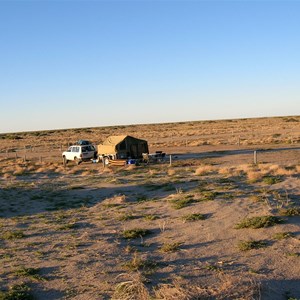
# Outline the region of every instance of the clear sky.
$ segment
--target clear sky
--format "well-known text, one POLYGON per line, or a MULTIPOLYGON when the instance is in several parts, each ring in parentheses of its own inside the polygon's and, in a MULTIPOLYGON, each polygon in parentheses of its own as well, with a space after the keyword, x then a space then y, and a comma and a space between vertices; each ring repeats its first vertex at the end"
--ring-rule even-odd
POLYGON ((300 115, 300 1, 171 1, 137 1, 58 1, 28 1, 0 0, 0 132, 10 132, 51 129, 88 127, 125 124, 152 123, 268 116, 300 115))

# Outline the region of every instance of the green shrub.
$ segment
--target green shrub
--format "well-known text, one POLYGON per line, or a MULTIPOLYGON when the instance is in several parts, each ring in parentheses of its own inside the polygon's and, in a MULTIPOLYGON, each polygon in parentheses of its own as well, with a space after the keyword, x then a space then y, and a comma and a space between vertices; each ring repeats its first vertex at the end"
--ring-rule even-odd
POLYGON ((23 231, 19 231, 19 230, 17 231, 8 231, 3 233, 2 238, 2 239, 7 240, 20 239, 25 237, 25 235, 23 231))
POLYGON ((259 228, 263 228, 272 226, 276 224, 283 223, 283 220, 277 217, 273 216, 263 216, 259 217, 256 217, 248 218, 244 220, 235 226, 236 229, 249 228, 255 229, 259 228))
POLYGON ((175 243, 165 243, 162 247, 161 245, 160 251, 163 252, 174 252, 179 250, 179 247, 184 243, 177 242, 173 242, 175 243))
POLYGON ((9 291, 5 292, 1 292, 0 290, 0 300, 33 300, 34 298, 32 294, 31 293, 31 289, 25 284, 21 284, 19 285, 15 285, 10 288, 9 291))
POLYGON ((22 267, 12 272, 16 275, 20 277, 29 277, 38 280, 44 280, 44 278, 39 275, 40 270, 35 268, 28 268, 22 267))
POLYGON ((151 231, 146 229, 136 228, 135 229, 127 230, 126 229, 123 233, 123 237, 126 239, 132 239, 140 237, 142 237, 151 233, 151 231))
POLYGON ((159 219, 159 216, 155 215, 149 214, 148 215, 144 215, 144 219, 147 220, 151 221, 154 220, 159 219))
POLYGON ((202 214, 198 213, 193 213, 195 214, 191 214, 183 216, 183 220, 189 222, 191 221, 204 220, 205 218, 206 217, 202 214))
POLYGON ((120 221, 124 221, 131 220, 136 218, 136 216, 133 216, 135 215, 125 213, 125 214, 119 216, 118 219, 120 221))
POLYGON ((294 208, 281 209, 279 213, 284 216, 299 216, 300 214, 300 207, 292 207, 294 208))
POLYGON ((263 179, 263 181, 265 184, 272 185, 277 183, 281 181, 282 180, 278 177, 270 176, 265 176, 263 179))
POLYGON ((190 198, 184 199, 176 199, 171 201, 172 203, 172 207, 175 209, 179 209, 189 206, 192 202, 193 204, 194 200, 190 198))
POLYGON ((251 240, 249 241, 240 241, 238 245, 239 249, 242 251, 247 251, 253 249, 257 249, 266 247, 266 243, 263 241, 258 240, 258 241, 251 240))
POLYGON ((289 238, 294 236, 293 233, 287 232, 279 232, 281 233, 277 233, 273 235, 273 238, 277 240, 279 240, 289 238))

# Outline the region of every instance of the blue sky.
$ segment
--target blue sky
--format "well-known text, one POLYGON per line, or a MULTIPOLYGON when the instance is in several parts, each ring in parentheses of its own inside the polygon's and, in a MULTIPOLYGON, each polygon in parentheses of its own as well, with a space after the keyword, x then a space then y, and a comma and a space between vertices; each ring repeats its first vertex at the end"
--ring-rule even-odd
POLYGON ((12 132, 51 129, 88 127, 127 124, 168 122, 269 116, 300 115, 300 1, 142 1, 23 1, 0 1, 0 132, 12 132))

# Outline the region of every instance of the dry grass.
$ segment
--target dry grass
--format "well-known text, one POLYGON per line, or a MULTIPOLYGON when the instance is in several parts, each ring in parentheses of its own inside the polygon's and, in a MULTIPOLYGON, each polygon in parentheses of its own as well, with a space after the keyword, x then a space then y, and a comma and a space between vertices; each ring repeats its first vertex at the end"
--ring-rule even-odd
MULTIPOLYGON (((4 292, 24 279, 31 288, 30 294, 39 299, 148 299, 184 300, 195 299, 260 299, 260 284, 248 277, 251 269, 256 270, 255 278, 263 280, 264 299, 273 300, 275 291, 279 296, 290 290, 298 298, 299 251, 297 242, 299 238, 298 226, 299 170, 299 150, 274 152, 262 151, 258 153, 259 164, 254 166, 252 149, 280 147, 287 147, 287 134, 292 135, 295 142, 299 136, 299 122, 275 118, 271 119, 239 120, 208 122, 183 122, 179 124, 160 124, 80 129, 48 132, 20 133, 21 139, 3 138, 4 143, 0 147, 21 149, 17 154, 23 157, 24 145, 42 144, 26 154, 27 161, 16 157, 14 152, 2 152, 0 156, 0 241, 0 276, 4 292), (148 140, 151 152, 158 150, 174 154, 171 168, 168 162, 136 166, 105 168, 101 164, 83 163, 78 166, 71 163, 64 168, 61 161, 60 143, 73 142, 83 136, 97 144, 110 135, 125 133, 148 140), (264 216, 282 214, 286 222, 259 229, 234 229, 234 225, 248 216, 264 216), (243 239, 265 242, 268 248, 248 251, 239 251, 236 246, 243 239), (47 280, 37 280, 27 272, 16 272, 21 266, 33 268, 47 280), (267 184, 264 179, 271 182, 280 178, 276 185, 267 184), (279 273, 285 284, 275 281, 279 273), (44 154, 52 152, 53 156, 46 158, 44 154), (36 155, 44 156, 40 161, 36 155), (179 153, 187 154, 184 159, 179 153), (240 135, 240 145, 236 145, 240 135), (125 238, 121 233, 128 233, 125 238)), ((255 243, 247 246, 256 248, 255 243)))
POLYGON ((174 176, 176 174, 176 170, 173 168, 168 168, 168 171, 167 172, 169 176, 174 176))
POLYGON ((136 299, 143 300, 150 300, 150 295, 144 283, 145 279, 139 274, 132 274, 130 275, 124 274, 117 276, 120 277, 129 277, 129 280, 124 281, 117 284, 114 292, 111 299, 114 300, 138 300, 136 299))
POLYGON ((210 165, 203 165, 198 167, 197 167, 195 171, 195 175, 200 176, 209 174, 217 170, 216 169, 214 166, 210 165))
POLYGON ((234 278, 227 275, 221 275, 217 281, 218 283, 211 286, 206 286, 194 285, 188 284, 179 280, 175 280, 170 284, 160 284, 155 291, 155 296, 157 299, 170 300, 176 299, 180 300, 195 299, 201 299, 205 300, 214 299, 254 299, 260 299, 260 284, 251 278, 247 278, 238 281, 234 278))

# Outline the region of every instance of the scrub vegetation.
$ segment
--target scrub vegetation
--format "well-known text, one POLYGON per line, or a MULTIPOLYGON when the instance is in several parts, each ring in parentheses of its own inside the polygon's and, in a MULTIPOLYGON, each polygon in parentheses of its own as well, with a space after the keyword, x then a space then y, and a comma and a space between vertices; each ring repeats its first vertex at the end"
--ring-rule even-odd
POLYGON ((154 299, 177 300, 196 299, 288 299, 300 299, 299 228, 300 191, 299 130, 300 118, 295 117, 231 120, 126 126, 19 133, 1 135, 0 162, 0 299, 136 299, 147 300, 154 299), (165 161, 134 166, 105 167, 99 163, 85 162, 79 165, 70 163, 64 168, 61 159, 61 145, 83 138, 89 139, 96 144, 108 136, 124 133, 148 140, 151 151, 162 150, 168 154, 165 161), (257 163, 253 162, 253 150, 257 150, 257 163))

